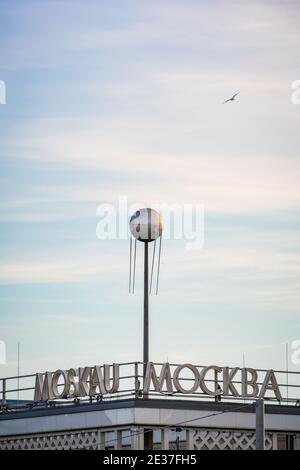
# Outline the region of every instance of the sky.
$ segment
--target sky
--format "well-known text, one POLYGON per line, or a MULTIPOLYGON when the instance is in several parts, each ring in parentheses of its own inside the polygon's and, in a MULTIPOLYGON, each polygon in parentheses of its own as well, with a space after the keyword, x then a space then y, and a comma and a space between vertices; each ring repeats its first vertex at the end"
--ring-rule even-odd
MULTIPOLYGON (((0 0, 0 79, 6 83, 6 104, 0 105, 0 340, 6 343, 8 363, 0 365, 0 377, 17 374, 17 343, 21 343, 21 373, 116 362, 142 360, 142 247, 138 246, 136 295, 128 295, 129 240, 99 240, 96 235, 99 205, 106 203, 117 207, 120 196, 130 203, 204 206, 204 244, 200 250, 187 250, 185 240, 163 240, 159 294, 150 298, 150 357, 152 361, 241 366, 245 357, 246 366, 281 369, 286 366, 285 346, 300 338, 300 187, 300 104, 292 103, 293 81, 299 80, 300 8, 299 1, 185 0, 60 1, 0 0), (235 102, 222 103, 236 92, 240 92, 235 102)), ((289 355, 289 369, 299 370, 299 364, 293 364, 289 355)))

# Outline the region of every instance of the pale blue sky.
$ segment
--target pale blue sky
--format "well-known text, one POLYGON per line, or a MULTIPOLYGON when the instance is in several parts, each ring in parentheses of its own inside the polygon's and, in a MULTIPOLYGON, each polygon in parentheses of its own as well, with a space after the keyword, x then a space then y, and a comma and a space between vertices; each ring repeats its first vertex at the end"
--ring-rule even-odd
POLYGON ((119 196, 127 196, 130 202, 205 204, 205 244, 200 252, 186 252, 184 242, 164 241, 160 293, 151 303, 151 360, 240 365, 245 351, 248 366, 282 368, 285 364, 285 343, 299 338, 300 270, 300 160, 300 105, 291 104, 291 83, 299 78, 300 10, 299 1, 111 1, 0 1, 0 77, 7 85, 7 104, 0 106, 0 239, 1 258, 0 287, 0 338, 6 342, 8 364, 0 367, 0 377, 16 372, 17 341, 22 343, 22 373, 114 361, 142 359, 142 286, 139 274, 136 297, 127 295, 128 269, 128 241, 99 241, 96 237, 96 207, 103 202, 116 203, 119 196), (223 101, 237 91, 241 92, 236 102, 222 105, 223 101))

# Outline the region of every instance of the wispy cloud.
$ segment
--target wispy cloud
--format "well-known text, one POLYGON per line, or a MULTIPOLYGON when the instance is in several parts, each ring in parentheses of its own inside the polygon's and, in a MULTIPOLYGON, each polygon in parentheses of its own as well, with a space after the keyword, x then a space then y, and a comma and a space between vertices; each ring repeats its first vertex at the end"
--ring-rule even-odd
MULTIPOLYGON (((66 352, 66 328, 57 333, 57 323, 72 324, 71 346, 85 341, 86 359, 93 361, 97 342, 97 353, 111 360, 137 355, 140 323, 140 298, 127 296, 128 244, 101 242, 96 238, 97 204, 103 202, 118 203, 118 196, 127 196, 129 204, 139 201, 143 204, 178 203, 205 204, 205 248, 197 253, 185 252, 183 242, 164 243, 161 271, 161 294, 153 299, 153 355, 167 354, 181 360, 176 341, 167 342, 160 340, 172 324, 174 334, 196 362, 200 350, 208 359, 215 355, 215 344, 223 344, 224 359, 237 357, 242 348, 255 343, 283 342, 294 335, 299 323, 299 253, 300 161, 299 106, 290 104, 291 82, 299 77, 298 55, 300 8, 296 1, 230 1, 202 2, 169 0, 152 2, 128 0, 115 3, 76 0, 11 2, 4 0, 1 9, 1 79, 7 83, 8 104, 0 109, 1 199, 0 211, 1 271, 1 333, 16 343, 20 338, 35 346, 28 354, 29 373, 37 363, 35 350, 51 345, 56 364, 66 352), (236 91, 241 91, 236 102, 223 106, 222 101, 236 91), (95 322, 82 321, 85 314, 94 314, 95 322), (116 336, 112 352, 110 334, 113 329, 116 336), (44 335, 45 324, 56 340, 44 335), (257 329, 257 318, 264 324, 257 329), (56 350, 60 340, 60 357, 56 350), (88 332, 84 341, 82 331, 88 332)), ((49 353, 43 359, 51 369, 49 353)), ((82 349, 76 358, 82 360, 82 349)))
MULTIPOLYGON (((20 149, 13 146, 15 152, 30 162, 50 162, 58 168, 61 164, 67 169, 75 169, 79 172, 83 169, 98 173, 101 183, 85 182, 68 183, 37 187, 42 202, 45 197, 53 201, 111 201, 124 193, 129 199, 150 201, 160 203, 181 201, 205 204, 207 210, 216 211, 233 212, 296 209, 300 206, 300 196, 297 183, 300 176, 300 163, 295 160, 287 160, 285 156, 272 161, 272 156, 248 154, 247 148, 240 156, 219 155, 196 150, 182 154, 162 153, 155 149, 147 149, 147 137, 144 133, 146 127, 135 121, 115 124, 114 128, 110 127, 101 119, 49 120, 27 124, 18 137, 20 149), (128 185, 127 180, 134 174, 138 175, 135 185, 128 185), (145 136, 135 138, 135 133, 145 136), (117 142, 114 134, 118 135, 117 142)), ((156 132, 152 129, 150 136, 156 132)))
MULTIPOLYGON (((25 6, 20 3, 12 8, 4 8, 3 12, 10 20, 14 20, 19 28, 19 35, 6 38, 6 45, 9 46, 10 55, 5 55, 5 61, 18 66, 52 66, 74 65, 80 52, 126 50, 130 48, 141 49, 145 47, 158 47, 162 44, 171 48, 182 47, 215 53, 220 52, 232 55, 232 50, 248 58, 252 52, 252 62, 262 66, 261 57, 271 64, 276 52, 291 54, 295 42, 299 41, 299 10, 296 2, 289 2, 288 8, 281 2, 254 1, 246 3, 242 1, 223 1, 211 3, 179 2, 168 1, 163 3, 156 1, 147 4, 143 2, 125 2, 126 6, 105 5, 92 0, 88 9, 80 2, 42 2, 27 2, 25 6), (35 17, 43 18, 33 30, 30 26, 35 17), (254 54, 257 50, 261 53, 257 58, 254 54), (44 41, 39 40, 41 34, 44 34, 44 41), (57 7, 61 13, 57 15, 57 7)), ((88 57, 87 62, 95 63, 94 57, 88 57)))
POLYGON ((78 261, 73 262, 65 260, 62 262, 38 262, 16 263, 3 264, 1 267, 0 278, 0 283, 7 284, 29 283, 33 284, 48 283, 71 283, 84 282, 96 279, 112 277, 118 272, 127 272, 127 266, 123 264, 112 263, 111 257, 104 262, 103 258, 98 259, 98 263, 93 263, 90 259, 90 262, 85 264, 78 261))

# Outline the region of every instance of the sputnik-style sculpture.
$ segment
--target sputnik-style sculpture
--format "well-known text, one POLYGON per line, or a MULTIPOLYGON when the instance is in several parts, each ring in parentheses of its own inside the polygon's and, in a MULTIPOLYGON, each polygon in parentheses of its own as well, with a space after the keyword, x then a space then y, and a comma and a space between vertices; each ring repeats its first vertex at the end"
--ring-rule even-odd
POLYGON ((135 285, 136 255, 137 251, 136 249, 137 241, 140 241, 144 243, 144 331, 143 354, 144 371, 143 375, 145 378, 146 366, 149 361, 149 294, 152 290, 152 288, 156 250, 156 243, 159 238, 158 260, 157 263, 156 286, 156 296, 158 291, 161 251, 161 243, 162 239, 163 223, 161 215, 155 210, 148 208, 144 208, 135 212, 130 219, 130 230, 132 237, 130 237, 130 260, 129 283, 129 293, 134 293, 135 285), (148 250, 148 244, 154 241, 152 259, 150 283, 150 290, 149 287, 148 250))

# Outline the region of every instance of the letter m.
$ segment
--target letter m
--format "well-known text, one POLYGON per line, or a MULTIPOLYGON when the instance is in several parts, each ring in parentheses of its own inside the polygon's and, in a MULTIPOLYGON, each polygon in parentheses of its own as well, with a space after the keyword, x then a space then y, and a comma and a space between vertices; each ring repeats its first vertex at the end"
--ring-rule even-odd
POLYGON ((172 393, 173 391, 171 374, 170 367, 169 363, 164 364, 161 370, 160 376, 158 379, 155 369, 154 364, 150 361, 147 365, 145 381, 144 386, 144 390, 145 392, 150 390, 151 382, 153 383, 154 388, 156 392, 162 392, 164 387, 164 383, 166 383, 166 388, 168 393, 172 393))
POLYGON ((44 373, 46 374, 37 373, 36 376, 35 388, 34 401, 48 401, 48 400, 53 398, 54 397, 51 386, 52 376, 53 375, 49 372, 44 373))

